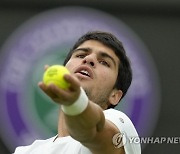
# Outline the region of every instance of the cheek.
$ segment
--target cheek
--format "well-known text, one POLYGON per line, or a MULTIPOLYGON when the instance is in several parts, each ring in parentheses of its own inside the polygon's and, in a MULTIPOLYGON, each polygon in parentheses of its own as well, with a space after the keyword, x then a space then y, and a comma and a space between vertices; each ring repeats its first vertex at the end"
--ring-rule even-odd
POLYGON ((106 71, 102 71, 100 72, 99 70, 99 73, 100 79, 99 79, 101 83, 105 84, 108 83, 106 84, 111 85, 112 83, 113 87, 116 81, 116 74, 114 72, 110 72, 105 70, 106 71))
POLYGON ((68 64, 67 62, 65 66, 68 68, 71 68, 72 64, 71 62, 68 62, 68 64))
POLYGON ((101 82, 106 83, 104 82, 113 84, 114 83, 116 78, 114 73, 112 72, 106 71, 102 71, 100 72, 99 70, 99 74, 101 82))
POLYGON ((71 60, 67 62, 65 66, 66 66, 66 67, 71 73, 73 71, 76 65, 74 64, 77 63, 72 60, 71 60))
POLYGON ((107 73, 103 73, 101 76, 101 81, 104 82, 110 79, 108 74, 107 73))

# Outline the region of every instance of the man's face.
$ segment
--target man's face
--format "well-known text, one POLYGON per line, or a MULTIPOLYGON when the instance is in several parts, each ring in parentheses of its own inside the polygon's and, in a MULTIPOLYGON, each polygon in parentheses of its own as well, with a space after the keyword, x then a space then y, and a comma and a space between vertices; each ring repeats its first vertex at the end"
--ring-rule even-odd
POLYGON ((109 98, 110 94, 112 91, 116 81, 118 73, 119 60, 117 56, 115 54, 113 50, 99 42, 94 40, 88 40, 81 44, 75 51, 72 55, 70 59, 67 63, 66 66, 72 74, 74 74, 80 81, 82 87, 83 87, 87 94, 90 100, 98 104, 102 107, 106 104, 108 103, 109 98))

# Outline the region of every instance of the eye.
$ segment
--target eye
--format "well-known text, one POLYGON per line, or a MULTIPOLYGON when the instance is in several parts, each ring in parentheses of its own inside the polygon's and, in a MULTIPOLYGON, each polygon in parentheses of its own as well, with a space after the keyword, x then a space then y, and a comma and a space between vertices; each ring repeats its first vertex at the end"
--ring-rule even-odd
POLYGON ((81 54, 76 55, 77 58, 83 58, 87 55, 81 54))
POLYGON ((105 66, 110 67, 110 65, 108 64, 109 63, 104 60, 100 60, 102 61, 99 61, 99 63, 105 66))

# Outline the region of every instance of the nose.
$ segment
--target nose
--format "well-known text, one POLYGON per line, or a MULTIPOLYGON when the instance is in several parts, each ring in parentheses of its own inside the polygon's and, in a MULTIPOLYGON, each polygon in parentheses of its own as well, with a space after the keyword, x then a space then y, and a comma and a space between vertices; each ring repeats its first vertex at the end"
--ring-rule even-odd
POLYGON ((91 67, 95 67, 96 63, 95 56, 91 55, 86 56, 83 60, 83 64, 87 64, 91 66, 91 67))

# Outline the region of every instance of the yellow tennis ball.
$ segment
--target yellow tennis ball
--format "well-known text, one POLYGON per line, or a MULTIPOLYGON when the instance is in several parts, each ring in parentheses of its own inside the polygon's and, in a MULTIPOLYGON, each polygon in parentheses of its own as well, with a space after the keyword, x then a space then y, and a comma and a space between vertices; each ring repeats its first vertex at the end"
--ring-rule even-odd
POLYGON ((43 78, 43 82, 47 85, 51 84, 52 83, 59 87, 59 88, 64 89, 68 89, 70 85, 70 83, 69 83, 64 79, 64 75, 66 74, 70 74, 70 73, 67 68, 63 67, 65 66, 57 65, 53 65, 49 67, 44 73, 43 78))

